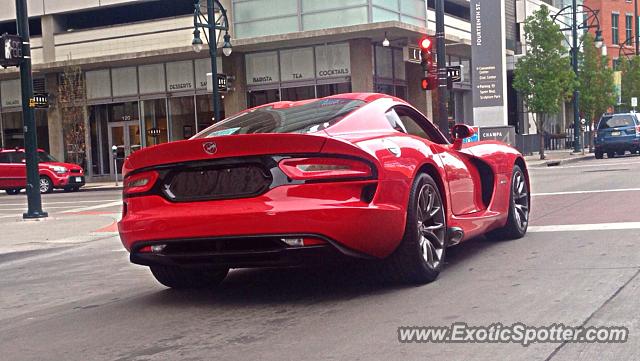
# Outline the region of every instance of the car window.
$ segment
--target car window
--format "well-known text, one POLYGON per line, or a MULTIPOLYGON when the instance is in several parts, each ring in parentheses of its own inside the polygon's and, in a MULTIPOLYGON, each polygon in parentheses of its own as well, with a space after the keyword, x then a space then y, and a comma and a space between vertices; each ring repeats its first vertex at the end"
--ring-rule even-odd
POLYGON ((250 110, 213 125, 192 138, 204 138, 229 135, 265 133, 307 133, 320 131, 337 123, 347 115, 365 104, 364 101, 359 100, 336 98, 327 98, 296 104, 292 106, 270 105, 250 110))
POLYGON ((42 151, 39 151, 38 154, 38 161, 41 163, 54 162, 58 162, 58 160, 54 158, 54 157, 47 153, 42 151))
POLYGON ((11 163, 11 162, 10 158, 9 153, 0 153, 0 163, 11 163))
POLYGON ((635 122, 632 115, 624 114, 608 116, 602 118, 599 124, 599 129, 607 129, 611 128, 620 127, 635 126, 635 122))
POLYGON ((401 132, 419 137, 440 144, 448 144, 448 142, 441 132, 437 130, 430 121, 409 107, 398 106, 386 113, 387 119, 393 128, 401 132))
POLYGON ((14 152, 10 153, 12 154, 10 158, 12 163, 23 163, 25 159, 25 153, 20 151, 16 151, 18 152, 14 152))

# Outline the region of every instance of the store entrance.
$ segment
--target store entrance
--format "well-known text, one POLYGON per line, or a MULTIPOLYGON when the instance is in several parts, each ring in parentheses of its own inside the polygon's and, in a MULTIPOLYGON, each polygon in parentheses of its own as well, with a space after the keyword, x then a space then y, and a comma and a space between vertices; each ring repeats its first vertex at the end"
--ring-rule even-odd
POLYGON ((118 172, 119 177, 121 177, 124 160, 132 153, 140 149, 141 149, 140 132, 140 127, 138 121, 125 121, 121 122, 112 122, 108 124, 109 131, 108 134, 108 138, 110 149, 115 145, 117 147, 115 164, 114 161, 114 151, 109 152, 110 168, 110 174, 114 176, 116 167, 118 172))

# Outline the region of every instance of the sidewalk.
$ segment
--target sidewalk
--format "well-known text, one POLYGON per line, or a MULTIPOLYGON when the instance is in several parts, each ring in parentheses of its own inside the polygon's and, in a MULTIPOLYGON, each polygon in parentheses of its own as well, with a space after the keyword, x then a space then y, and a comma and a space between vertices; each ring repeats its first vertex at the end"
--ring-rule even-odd
MULTIPOLYGON (((24 220, 21 215, 1 219, 0 226, 2 230, 0 237, 0 260, 5 259, 7 254, 19 252, 31 252, 46 249, 53 249, 91 242, 96 240, 115 237, 116 233, 115 222, 120 218, 118 213, 111 214, 91 215, 69 214, 55 214, 43 219, 24 220)), ((117 246, 118 242, 113 243, 117 246)))
POLYGON ((81 190, 91 191, 108 190, 121 190, 122 188, 122 183, 123 182, 119 181, 117 186, 116 186, 114 181, 109 181, 111 182, 87 182, 84 187, 81 188, 81 190))
POLYGON ((539 160, 539 154, 535 153, 534 155, 529 156, 525 156, 526 162, 529 167, 537 167, 554 166, 563 165, 579 161, 581 160, 594 159, 595 157, 593 153, 588 153, 588 151, 583 155, 582 153, 576 154, 572 154, 570 150, 560 150, 556 151, 545 151, 546 160, 539 160))

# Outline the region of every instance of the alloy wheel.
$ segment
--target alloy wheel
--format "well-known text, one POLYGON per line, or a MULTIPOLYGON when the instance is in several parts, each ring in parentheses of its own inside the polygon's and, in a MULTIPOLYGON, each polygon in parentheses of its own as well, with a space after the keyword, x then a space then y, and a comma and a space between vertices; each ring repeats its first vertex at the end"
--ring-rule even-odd
POLYGON ((39 181, 39 188, 41 193, 47 193, 49 192, 51 187, 51 183, 50 180, 44 177, 41 177, 39 181))
POLYGON ((446 228, 445 213, 441 198, 437 189, 430 184, 424 184, 421 188, 418 194, 417 211, 417 219, 418 233, 420 238, 419 244, 422 256, 429 267, 433 269, 437 268, 442 260, 445 247, 446 228))
POLYGON ((522 172, 518 170, 513 174, 512 189, 512 194, 514 201, 514 217, 520 229, 524 229, 528 226, 529 210, 529 200, 528 187, 524 176, 522 172))

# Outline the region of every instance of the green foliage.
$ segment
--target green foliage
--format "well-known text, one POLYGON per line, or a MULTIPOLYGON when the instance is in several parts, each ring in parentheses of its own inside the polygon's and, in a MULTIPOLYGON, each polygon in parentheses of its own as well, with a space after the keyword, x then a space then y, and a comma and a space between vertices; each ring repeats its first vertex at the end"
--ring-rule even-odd
POLYGON ((631 108, 630 106, 632 97, 636 97, 640 98, 640 57, 634 55, 630 60, 625 57, 621 57, 620 68, 622 75, 622 80, 621 84, 622 92, 621 96, 622 98, 622 103, 627 105, 627 108, 631 108))
POLYGON ((587 33, 584 38, 583 47, 583 51, 580 58, 579 84, 580 96, 580 111, 584 117, 590 122, 597 122, 600 116, 607 111, 608 108, 615 105, 616 99, 614 82, 613 69, 608 66, 609 62, 608 57, 601 55, 601 50, 595 47, 595 40, 593 34, 587 33))
POLYGON ((524 28, 528 45, 527 54, 520 59, 516 65, 514 81, 514 87, 523 97, 529 111, 536 114, 536 124, 540 133, 543 128, 544 123, 548 116, 560 112, 564 101, 574 89, 576 85, 575 75, 572 70, 567 50, 563 45, 564 37, 558 25, 553 22, 547 6, 541 6, 539 10, 527 19, 524 28))

